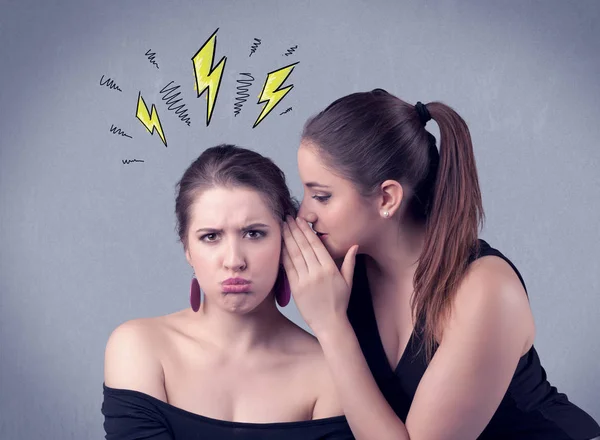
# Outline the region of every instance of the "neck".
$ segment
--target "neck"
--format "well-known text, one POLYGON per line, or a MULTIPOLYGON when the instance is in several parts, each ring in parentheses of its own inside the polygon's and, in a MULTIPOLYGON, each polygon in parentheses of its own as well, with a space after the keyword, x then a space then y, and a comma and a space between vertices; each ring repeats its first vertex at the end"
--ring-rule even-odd
POLYGON ((229 353, 237 353, 244 354, 250 351, 268 346, 275 339, 279 325, 287 318, 280 313, 275 304, 270 298, 266 298, 258 307, 246 314, 238 314, 220 308, 205 301, 194 317, 213 344, 229 353))
POLYGON ((367 266, 370 278, 378 279, 378 283, 394 286, 403 290, 410 290, 409 294, 412 294, 412 280, 418 264, 418 260, 422 251, 424 239, 424 226, 407 221, 400 223, 387 221, 383 227, 377 229, 377 234, 365 248, 363 252, 367 254, 367 266))

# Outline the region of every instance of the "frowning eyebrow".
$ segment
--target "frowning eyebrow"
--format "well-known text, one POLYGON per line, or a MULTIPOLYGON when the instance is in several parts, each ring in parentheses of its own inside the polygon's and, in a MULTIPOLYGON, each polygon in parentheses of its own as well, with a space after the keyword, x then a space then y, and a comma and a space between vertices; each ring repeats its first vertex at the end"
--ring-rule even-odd
POLYGON ((330 186, 321 184, 317 182, 307 182, 305 185, 306 187, 311 188, 319 187, 320 188, 330 188, 330 186))
MULTIPOLYGON (((248 225, 240 229, 242 232, 246 232, 257 228, 270 228, 270 226, 262 223, 254 223, 249 225, 248 225)), ((208 228, 201 228, 197 230, 196 229, 196 233, 222 233, 224 229, 208 228)))

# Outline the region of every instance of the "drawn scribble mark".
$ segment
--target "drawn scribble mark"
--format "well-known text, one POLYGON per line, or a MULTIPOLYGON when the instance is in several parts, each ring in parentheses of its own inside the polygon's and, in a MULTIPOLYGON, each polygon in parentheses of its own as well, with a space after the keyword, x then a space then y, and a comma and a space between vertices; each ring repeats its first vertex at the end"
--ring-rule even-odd
POLYGON ((297 45, 290 47, 283 55, 287 56, 291 55, 295 52, 298 47, 298 45, 297 45))
POLYGON ((298 62, 289 65, 268 73, 263 89, 259 98, 258 104, 267 102, 253 126, 254 129, 289 92, 294 86, 293 84, 281 89, 278 88, 282 85, 298 63, 298 62))
POLYGON ((258 47, 261 43, 261 40, 257 38, 254 38, 254 41, 251 47, 251 52, 249 55, 250 58, 254 52, 255 53, 258 47))
POLYGON ((145 161, 143 160, 134 159, 130 160, 122 160, 122 164, 127 164, 139 162, 142 163, 145 161))
POLYGON ((245 76, 249 79, 238 79, 236 82, 241 85, 236 86, 237 91, 236 93, 237 97, 235 98, 236 102, 234 105, 234 116, 237 116, 241 111, 244 102, 246 102, 248 97, 250 96, 248 92, 250 87, 253 82, 255 78, 249 73, 240 73, 240 76, 245 76))
POLYGON ((285 112, 280 113, 280 115, 283 115, 291 111, 292 109, 292 107, 289 107, 289 108, 284 111, 285 112))
POLYGON ((208 126, 211 120, 218 93, 221 83, 223 73, 227 58, 224 56, 214 68, 212 67, 216 49, 216 35, 218 28, 209 38, 192 58, 194 69, 196 84, 197 97, 200 97, 204 92, 208 90, 207 95, 207 112, 206 125, 208 126))
POLYGON ((159 135, 166 148, 167 147, 167 143, 161 124, 155 105, 153 104, 151 108, 151 112, 149 112, 147 107, 142 97, 140 92, 138 96, 138 100, 137 107, 136 116, 142 123, 151 134, 153 134, 155 130, 159 135))
POLYGON ((113 90, 117 90, 121 92, 122 92, 121 88, 110 78, 107 78, 103 83, 104 77, 104 75, 103 74, 100 80, 100 84, 101 86, 105 85, 110 88, 109 89, 113 90))
POLYGON ((162 100, 166 102, 168 110, 175 111, 175 114, 185 123, 189 126, 191 122, 189 116, 187 112, 188 111, 184 103, 177 105, 183 99, 181 98, 177 99, 181 92, 173 93, 180 88, 180 84, 169 88, 169 86, 175 82, 171 81, 159 91, 162 95, 163 93, 162 100))
POLYGON ((159 65, 158 64, 155 60, 156 53, 155 52, 151 52, 151 49, 149 49, 145 54, 146 58, 147 57, 151 64, 155 65, 157 69, 159 69, 159 65))
POLYGON ((109 131, 113 133, 113 134, 120 135, 126 137, 131 138, 133 137, 129 135, 119 128, 111 124, 111 127, 109 131))

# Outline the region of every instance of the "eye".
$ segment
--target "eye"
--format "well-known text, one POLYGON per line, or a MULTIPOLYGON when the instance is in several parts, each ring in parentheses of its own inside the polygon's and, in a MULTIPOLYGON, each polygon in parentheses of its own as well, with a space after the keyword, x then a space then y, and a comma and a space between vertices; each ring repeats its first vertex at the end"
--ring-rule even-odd
POLYGON ((321 203, 325 203, 326 202, 330 199, 331 195, 324 196, 314 195, 311 197, 321 203))
POLYGON ((267 235, 266 234, 264 231, 254 230, 249 230, 251 231, 247 231, 246 235, 250 237, 248 238, 255 240, 263 237, 267 235))
POLYGON ((218 233, 210 233, 208 234, 206 234, 200 237, 200 240, 206 242, 212 242, 216 241, 218 233))

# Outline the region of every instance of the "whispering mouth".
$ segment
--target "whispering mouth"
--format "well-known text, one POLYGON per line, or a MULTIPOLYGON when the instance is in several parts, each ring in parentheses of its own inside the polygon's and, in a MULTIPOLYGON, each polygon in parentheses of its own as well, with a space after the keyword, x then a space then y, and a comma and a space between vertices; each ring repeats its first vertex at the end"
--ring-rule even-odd
POLYGON ((327 235, 326 233, 322 233, 318 231, 314 228, 314 224, 313 223, 309 223, 310 226, 312 231, 319 237, 322 237, 327 235))
POLYGON ((324 237, 328 235, 327 233, 322 233, 318 231, 314 230, 313 230, 317 236, 317 237, 322 238, 320 237, 324 237))

